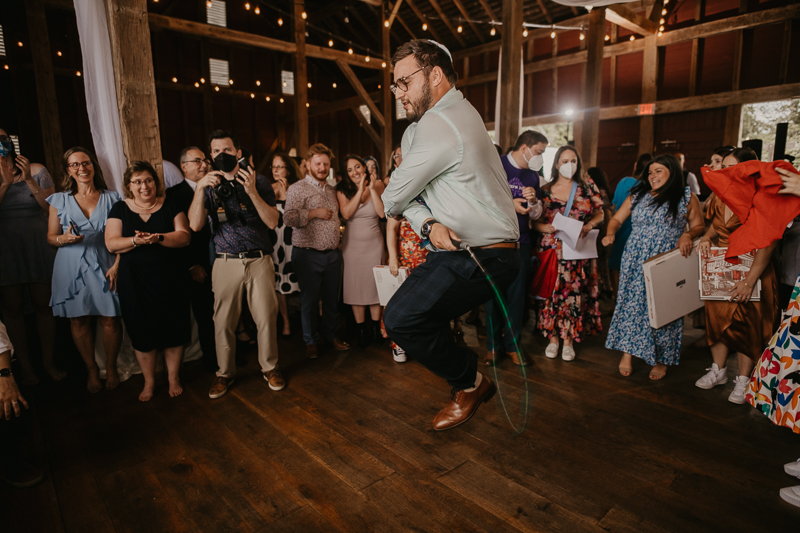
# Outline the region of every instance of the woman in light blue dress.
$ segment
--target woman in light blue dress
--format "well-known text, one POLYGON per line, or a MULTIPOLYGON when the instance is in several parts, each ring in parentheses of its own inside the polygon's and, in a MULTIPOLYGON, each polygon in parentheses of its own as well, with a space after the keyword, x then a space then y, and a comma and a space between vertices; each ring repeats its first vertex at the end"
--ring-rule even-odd
POLYGON ((119 383, 116 363, 122 340, 121 312, 116 286, 119 257, 109 253, 105 245, 104 234, 108 213, 121 196, 107 189, 101 170, 94 155, 79 146, 65 152, 62 160, 65 192, 54 194, 47 198, 50 208, 48 242, 58 249, 53 272, 51 305, 55 316, 68 317, 74 342, 88 370, 87 389, 94 394, 102 388, 95 356, 94 337, 91 326, 92 317, 96 317, 103 331, 103 339, 107 360, 106 389, 114 389, 119 383))
POLYGON ((683 318, 657 329, 650 327, 643 270, 643 263, 652 257, 678 247, 685 258, 691 253, 694 239, 704 233, 704 222, 698 199, 685 184, 678 162, 671 154, 655 157, 644 169, 641 179, 610 222, 602 245, 609 246, 615 242, 615 234, 629 216, 632 220, 632 232, 624 249, 618 299, 606 342, 606 348, 624 352, 619 365, 620 374, 627 377, 632 373, 632 355, 641 358, 652 367, 649 378, 656 381, 664 377, 668 366, 677 365, 679 361, 683 326, 683 318), (690 229, 684 232, 687 222, 690 229))

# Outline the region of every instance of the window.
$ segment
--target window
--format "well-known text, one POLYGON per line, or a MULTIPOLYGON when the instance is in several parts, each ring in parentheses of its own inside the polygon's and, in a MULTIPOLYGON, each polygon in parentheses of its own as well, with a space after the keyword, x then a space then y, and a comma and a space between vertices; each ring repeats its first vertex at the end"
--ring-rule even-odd
POLYGON ((4 41, 4 37, 3 30, 2 26, 0 26, 0 56, 6 56, 6 51, 4 41))
POLYGON ((397 120, 406 119, 407 117, 406 112, 400 99, 395 99, 396 105, 396 118, 397 120))
POLYGON ((282 90, 282 94, 291 95, 295 95, 294 74, 292 71, 283 71, 282 69, 281 74, 282 90))
POLYGON ((362 114, 368 124, 371 124, 371 115, 369 107, 366 105, 362 105, 358 107, 361 114, 362 114))
POLYGON ((207 11, 207 23, 223 27, 227 27, 226 16, 226 2, 223 0, 213 0, 206 3, 207 11))
POLYGON ((210 80, 211 84, 215 85, 228 86, 229 84, 229 64, 227 60, 224 60, 209 58, 209 64, 210 80))
POLYGON ((742 111, 740 145, 745 141, 753 141, 757 139, 762 141, 761 156, 761 161, 773 161, 774 153, 776 138, 776 131, 778 123, 788 123, 788 131, 785 148, 785 154, 800 158, 800 99, 791 99, 744 105, 742 111))

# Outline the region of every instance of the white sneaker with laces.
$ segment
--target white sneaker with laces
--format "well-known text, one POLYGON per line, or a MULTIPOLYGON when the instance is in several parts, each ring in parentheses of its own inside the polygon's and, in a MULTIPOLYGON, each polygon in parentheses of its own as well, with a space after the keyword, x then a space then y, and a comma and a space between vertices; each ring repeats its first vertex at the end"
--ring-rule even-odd
POLYGON ((749 381, 749 376, 737 376, 734 380, 735 384, 735 388, 728 398, 729 402, 737 404, 744 404, 746 392, 749 381))
POLYGON ((547 358, 554 359, 558 356, 558 348, 559 348, 558 344, 549 343, 545 351, 545 354, 547 358))
POLYGON ((787 474, 800 478, 800 459, 797 460, 799 461, 788 463, 784 467, 787 474))
POLYGON ((575 359, 576 354, 574 349, 572 346, 568 346, 564 345, 562 351, 561 358, 565 361, 571 361, 575 359))
POLYGON ((404 350, 398 346, 399 347, 392 348, 392 355, 395 362, 399 363, 403 363, 407 361, 407 357, 404 350))
POLYGON ((710 389, 716 386, 726 384, 728 381, 727 373, 725 368, 720 369, 716 363, 713 363, 711 368, 707 368, 708 373, 699 379, 695 384, 698 388, 705 389, 710 389))
POLYGON ((788 487, 780 489, 780 495, 782 499, 795 506, 800 507, 800 486, 796 486, 792 487, 788 487))

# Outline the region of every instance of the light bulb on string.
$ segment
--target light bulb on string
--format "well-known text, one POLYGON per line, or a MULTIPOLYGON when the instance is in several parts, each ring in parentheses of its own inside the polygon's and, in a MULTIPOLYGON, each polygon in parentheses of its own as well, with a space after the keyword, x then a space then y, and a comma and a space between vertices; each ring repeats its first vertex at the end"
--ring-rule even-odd
POLYGON ((660 25, 659 32, 663 32, 665 28, 664 28, 663 24, 661 27, 660 25))
POLYGON ((284 98, 280 98, 279 102, 282 103, 284 103, 284 98))
POLYGON ((229 85, 233 85, 234 81, 231 79, 229 79, 229 85))
POLYGON ((457 32, 460 33, 464 32, 463 31, 463 28, 460 24, 457 28, 457 32))
POLYGON ((333 47, 334 46, 334 42, 335 41, 331 40, 330 39, 328 43, 329 47, 333 47))
MULTIPOLYGON (((81 77, 82 76, 81 71, 77 71, 76 74, 77 77, 81 77)), ((7 70, 7 66, 6 64, 6 68, 7 70)))
POLYGON ((665 23, 665 19, 663 18, 661 18, 659 22, 662 25, 666 24, 665 23))
POLYGON ((205 79, 204 78, 200 78, 200 83, 204 84, 205 83, 205 79))
POLYGON ((427 23, 423 23, 422 28, 423 31, 427 31, 428 27, 427 23))
POLYGON ((496 34, 496 31, 494 27, 492 27, 490 31, 490 35, 493 36, 497 35, 496 34))
POLYGON ((266 100, 268 103, 271 99, 268 95, 265 100, 266 100))
POLYGON ((609 35, 605 35, 604 39, 605 41, 609 41, 610 40, 610 36, 609 35))
POLYGON ((662 9, 662 16, 666 16, 667 15, 667 11, 666 9, 662 9))
POLYGON ((173 83, 177 83, 177 81, 178 81, 176 77, 173 77, 172 80, 173 83))
POLYGON ((365 62, 370 62, 370 58, 367 54, 367 56, 365 56, 365 62))
POLYGON ((554 31, 552 31, 550 35, 551 39, 555 39, 556 35, 556 32, 554 31))
POLYGON ((308 88, 311 88, 312 87, 312 83, 310 82, 308 82, 307 85, 308 88))
POLYGON ((195 82, 194 85, 197 88, 199 88, 200 85, 199 82, 195 82))
POLYGON ((207 0, 206 5, 209 8, 213 6, 213 4, 212 0, 207 0))
POLYGON ((246 10, 250 10, 251 7, 249 3, 245 3, 245 8, 246 10))
POLYGON ((256 83, 257 86, 260 86, 261 84, 260 80, 257 80, 256 83))
POLYGON ((278 25, 281 26, 285 23, 284 22, 282 18, 279 18, 277 21, 278 25))
POLYGON ((306 12, 302 12, 301 15, 302 19, 306 20, 307 18, 307 14, 306 12))
POLYGON ((634 41, 635 40, 635 36, 633 35, 630 36, 630 41, 634 41))
POLYGON ((585 36, 583 32, 581 32, 579 38, 582 42, 585 38, 585 36))
POLYGON ((354 49, 350 48, 349 47, 348 52, 351 56, 353 54, 353 50, 354 49))
POLYGON ((387 20, 384 21, 384 25, 387 29, 389 26, 389 21, 387 20))
POLYGON ((62 56, 62 52, 60 50, 59 52, 58 50, 57 54, 60 58, 62 56))
POLYGON ((337 88, 337 84, 335 82, 332 84, 332 88, 336 89, 337 88))
POLYGON ((308 109, 310 107, 310 105, 308 102, 305 104, 308 109))
POLYGON ((386 68, 387 65, 386 62, 382 62, 382 68, 386 68))
POLYGON ((658 34, 659 37, 663 35, 662 31, 659 31, 658 34))
POLYGON ((214 89, 217 93, 219 91, 219 87, 217 85, 216 87, 215 85, 214 89))
POLYGON ((251 93, 250 95, 251 99, 254 98, 255 98, 255 97, 254 93, 251 93))
POLYGON ((260 15, 260 9, 257 5, 255 9, 254 8, 254 12, 256 15, 260 15))
POLYGON ((523 37, 527 37, 528 36, 528 32, 527 28, 525 29, 524 29, 523 33, 523 37))

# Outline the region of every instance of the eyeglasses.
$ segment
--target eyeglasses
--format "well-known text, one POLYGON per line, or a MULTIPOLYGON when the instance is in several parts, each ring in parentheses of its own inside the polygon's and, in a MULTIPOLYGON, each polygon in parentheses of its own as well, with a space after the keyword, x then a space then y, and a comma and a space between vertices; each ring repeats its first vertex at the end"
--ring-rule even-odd
POLYGON ((78 167, 82 167, 85 169, 93 167, 93 163, 89 160, 85 160, 85 161, 69 163, 68 166, 69 168, 74 170, 80 168, 78 167))
POLYGON ((143 185, 143 184, 148 185, 155 183, 153 182, 155 181, 151 178, 146 178, 148 179, 140 180, 135 180, 130 182, 131 186, 135 187, 139 187, 143 185))
POLYGON ((400 154, 394 154, 392 157, 393 160, 396 161, 402 160, 402 155, 400 154))
POLYGON ((196 158, 197 159, 193 159, 182 161, 186 164, 193 163, 199 166, 200 165, 206 162, 204 159, 196 158))
POLYGON ((274 165, 270 168, 274 171, 278 171, 282 169, 286 169, 288 167, 284 166, 277 165, 279 166, 277 166, 274 165))
POLYGON ((408 89, 408 84, 407 80, 417 73, 424 70, 429 67, 422 67, 416 71, 404 77, 398 79, 390 85, 390 89, 393 94, 399 89, 405 93, 408 89))

